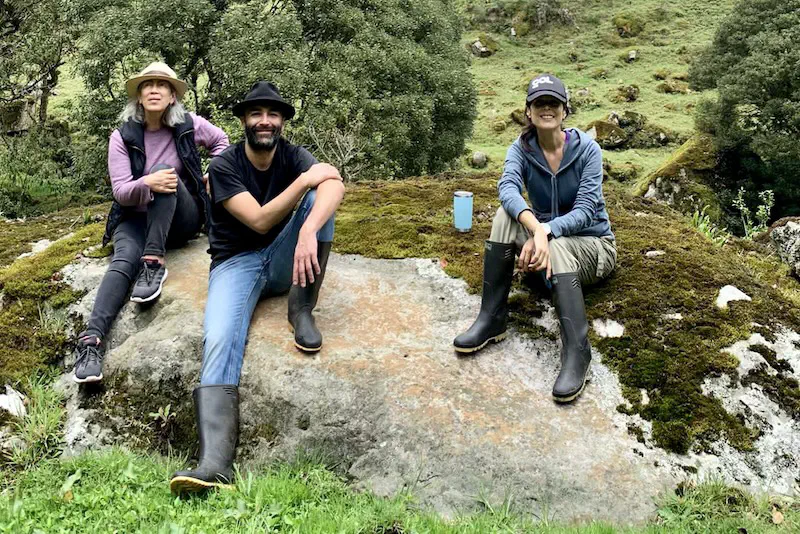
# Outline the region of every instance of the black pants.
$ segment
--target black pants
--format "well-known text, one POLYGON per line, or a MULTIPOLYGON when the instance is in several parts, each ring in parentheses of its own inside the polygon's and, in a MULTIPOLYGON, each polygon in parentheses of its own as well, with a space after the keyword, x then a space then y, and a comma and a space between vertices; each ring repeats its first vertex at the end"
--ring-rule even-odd
POLYGON ((154 200, 148 204, 147 212, 127 212, 113 234, 114 251, 112 260, 99 288, 87 329, 82 335, 94 335, 104 339, 125 301, 142 265, 142 255, 164 256, 166 249, 180 247, 199 232, 202 222, 197 202, 188 191, 183 183, 179 178, 177 192, 170 194, 154 193, 154 200))

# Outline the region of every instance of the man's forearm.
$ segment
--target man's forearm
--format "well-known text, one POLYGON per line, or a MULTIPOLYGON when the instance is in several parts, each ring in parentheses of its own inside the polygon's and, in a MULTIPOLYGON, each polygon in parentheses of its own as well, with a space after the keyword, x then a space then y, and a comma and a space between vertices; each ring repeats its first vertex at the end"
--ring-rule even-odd
POLYGON ((342 181, 335 179, 330 179, 319 184, 316 189, 317 195, 313 207, 301 229, 304 232, 311 232, 316 234, 334 213, 341 202, 343 198, 345 189, 342 181))
POLYGON ((264 233, 282 221, 294 208, 299 200, 301 199, 308 189, 301 180, 295 180, 289 187, 271 201, 261 207, 259 215, 259 226, 264 229, 264 233))

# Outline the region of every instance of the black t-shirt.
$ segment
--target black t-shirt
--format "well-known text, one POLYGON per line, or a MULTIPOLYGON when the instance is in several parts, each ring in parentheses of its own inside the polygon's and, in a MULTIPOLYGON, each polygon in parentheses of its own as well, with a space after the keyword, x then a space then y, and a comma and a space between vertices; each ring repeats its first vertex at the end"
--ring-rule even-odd
POLYGON ((209 238, 209 252, 212 257, 212 269, 224 260, 244 251, 262 249, 272 243, 291 218, 291 212, 265 234, 259 234, 245 225, 224 208, 223 201, 243 192, 248 192, 263 206, 281 193, 301 174, 319 161, 306 149, 280 139, 270 167, 266 172, 256 169, 247 158, 243 141, 229 147, 222 153, 213 159, 209 167, 209 178, 211 185, 211 202, 209 238))

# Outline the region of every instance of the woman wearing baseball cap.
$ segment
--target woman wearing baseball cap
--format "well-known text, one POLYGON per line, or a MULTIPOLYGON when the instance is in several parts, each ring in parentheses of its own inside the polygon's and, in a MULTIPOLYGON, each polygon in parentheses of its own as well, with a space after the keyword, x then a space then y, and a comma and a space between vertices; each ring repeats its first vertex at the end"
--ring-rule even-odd
POLYGON ((526 101, 527 127, 508 150, 498 188, 501 205, 493 221, 492 232, 485 245, 483 295, 479 316, 472 326, 453 341, 456 351, 470 354, 506 337, 508 311, 507 304, 515 262, 521 271, 535 273, 552 296, 561 327, 561 369, 553 388, 553 398, 559 402, 570 402, 583 392, 591 357, 582 286, 595 283, 610 275, 616 264, 617 251, 602 191, 602 154, 599 145, 587 134, 575 128, 564 128, 563 123, 569 113, 569 95, 563 82, 551 74, 541 74, 530 81, 526 101), (522 196, 526 190, 530 204, 522 196))
POLYGON ((114 200, 108 219, 103 244, 113 240, 114 250, 112 260, 99 288, 87 329, 79 335, 74 380, 80 383, 102 381, 103 341, 131 289, 131 301, 142 303, 156 300, 168 275, 165 263, 165 249, 182 245, 197 234, 205 224, 207 199, 198 146, 205 146, 213 157, 220 154, 229 144, 226 134, 203 118, 185 111, 180 101, 188 87, 167 64, 155 61, 125 83, 129 101, 120 115, 121 126, 109 136, 108 168, 114 200))

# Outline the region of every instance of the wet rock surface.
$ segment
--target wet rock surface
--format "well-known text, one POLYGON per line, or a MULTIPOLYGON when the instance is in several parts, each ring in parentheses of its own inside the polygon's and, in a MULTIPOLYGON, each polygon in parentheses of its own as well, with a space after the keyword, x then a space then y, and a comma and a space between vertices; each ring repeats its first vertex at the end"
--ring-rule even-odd
MULTIPOLYGON (((553 403, 550 392, 559 366, 559 342, 548 339, 529 339, 512 331, 508 339, 471 357, 458 357, 451 348, 452 337, 470 325, 480 306, 480 297, 467 294, 465 282, 445 276, 437 262, 429 260, 377 260, 333 254, 315 316, 326 341, 321 353, 311 357, 296 350, 286 321, 286 297, 267 298, 258 305, 252 324, 241 380, 242 435, 239 455, 244 467, 278 459, 292 460, 300 451, 315 451, 352 477, 353 484, 386 496, 408 488, 424 503, 449 516, 474 507, 478 494, 500 503, 509 494, 523 510, 564 519, 608 520, 623 523, 642 521, 652 513, 654 497, 688 476, 715 476, 765 489, 784 490, 791 485, 785 477, 776 486, 768 476, 772 454, 793 454, 784 437, 799 440, 796 428, 775 438, 782 444, 757 457, 720 447, 720 455, 674 455, 652 446, 649 421, 617 411, 624 402, 616 375, 602 363, 602 355, 595 352, 589 386, 576 403, 564 406, 553 403), (765 472, 765 478, 740 476, 742 464, 751 465, 751 473, 765 472)), ((192 440, 183 427, 192 425, 190 394, 199 374, 209 259, 202 239, 168 256, 170 276, 160 300, 148 309, 136 309, 132 303, 125 307, 111 336, 105 370, 107 387, 101 392, 80 391, 63 380, 68 399, 67 441, 72 451, 118 443, 131 443, 136 430, 166 433, 148 413, 168 402, 178 412, 173 435, 192 440), (123 399, 130 409, 116 410, 112 399, 123 399)), ((85 259, 67 269, 64 277, 77 287, 97 287, 106 261, 85 259)), ((95 295, 91 291, 74 309, 87 314, 95 295)), ((729 388, 720 385, 712 394, 725 395, 729 388)))

